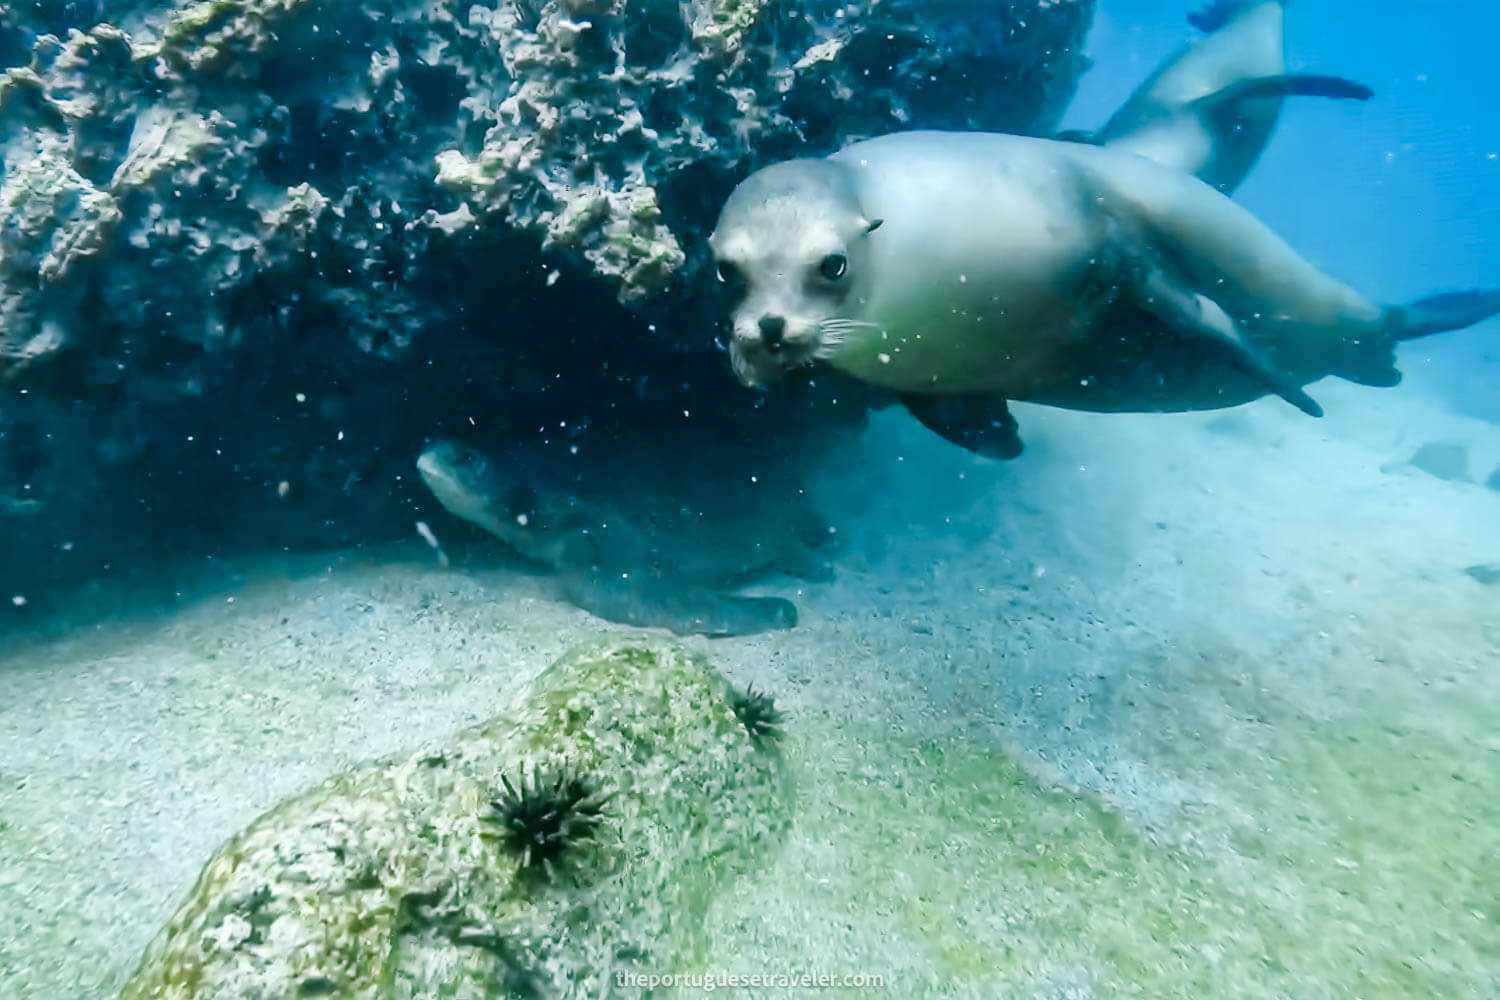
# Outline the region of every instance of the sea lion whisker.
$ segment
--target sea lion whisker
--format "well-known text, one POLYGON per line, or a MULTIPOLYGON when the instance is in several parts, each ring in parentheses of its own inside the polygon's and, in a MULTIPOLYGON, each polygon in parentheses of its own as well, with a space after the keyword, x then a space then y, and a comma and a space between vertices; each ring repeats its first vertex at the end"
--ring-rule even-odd
POLYGON ((814 354, 820 354, 841 346, 847 340, 845 331, 835 330, 822 330, 820 334, 819 342, 814 354))

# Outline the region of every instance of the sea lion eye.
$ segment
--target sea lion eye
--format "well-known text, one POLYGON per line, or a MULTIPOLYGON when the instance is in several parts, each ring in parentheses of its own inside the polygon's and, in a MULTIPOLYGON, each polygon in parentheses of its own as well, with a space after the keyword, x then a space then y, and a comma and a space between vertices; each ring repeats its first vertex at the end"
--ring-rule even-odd
POLYGON ((823 278, 829 281, 836 281, 843 277, 847 270, 848 261, 846 256, 841 253, 832 253, 825 256, 820 263, 819 272, 823 278))
POLYGON ((739 272, 737 267, 733 263, 726 260, 720 260, 716 266, 716 275, 719 282, 726 284, 733 284, 739 279, 739 272))

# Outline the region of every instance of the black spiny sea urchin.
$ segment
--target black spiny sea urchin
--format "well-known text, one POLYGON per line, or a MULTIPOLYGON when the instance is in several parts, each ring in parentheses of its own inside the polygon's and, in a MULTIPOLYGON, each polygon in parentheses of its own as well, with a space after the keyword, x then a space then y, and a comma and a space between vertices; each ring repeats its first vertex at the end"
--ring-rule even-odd
POLYGON ((583 843, 591 841, 603 819, 603 807, 608 796, 601 796, 584 778, 561 767, 546 773, 533 766, 529 781, 523 771, 514 784, 507 776, 501 775, 502 793, 491 803, 495 813, 488 818, 502 826, 500 839, 504 849, 518 857, 522 871, 552 873, 553 867, 565 861, 568 853, 583 843))
POLYGON ((781 725, 784 716, 774 705, 773 697, 763 692, 757 692, 751 684, 742 692, 736 688, 731 688, 730 701, 732 711, 755 743, 759 746, 764 741, 777 741, 782 735, 781 725))

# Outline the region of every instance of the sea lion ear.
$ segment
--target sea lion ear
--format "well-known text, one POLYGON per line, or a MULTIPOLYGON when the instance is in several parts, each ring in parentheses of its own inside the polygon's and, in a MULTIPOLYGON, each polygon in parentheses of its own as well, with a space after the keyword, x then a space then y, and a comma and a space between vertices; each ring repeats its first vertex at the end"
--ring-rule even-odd
POLYGON ((876 219, 866 223, 865 230, 866 234, 873 232, 883 224, 884 220, 882 219, 876 219))

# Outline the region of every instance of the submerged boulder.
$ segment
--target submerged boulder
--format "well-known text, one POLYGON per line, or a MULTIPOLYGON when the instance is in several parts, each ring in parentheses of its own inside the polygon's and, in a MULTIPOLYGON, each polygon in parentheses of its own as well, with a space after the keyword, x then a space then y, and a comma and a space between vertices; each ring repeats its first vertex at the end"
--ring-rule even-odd
POLYGON ((322 996, 361 997, 579 997, 618 995, 615 973, 699 961, 704 910, 719 888, 777 845, 790 815, 789 794, 774 745, 739 719, 734 691, 709 663, 664 640, 613 639, 578 647, 546 670, 512 711, 407 756, 348 771, 268 812, 226 843, 204 869, 189 897, 148 949, 121 1000, 322 996))

